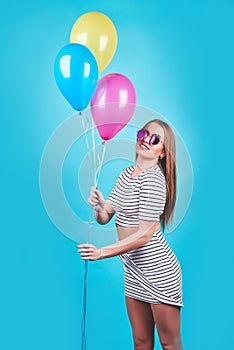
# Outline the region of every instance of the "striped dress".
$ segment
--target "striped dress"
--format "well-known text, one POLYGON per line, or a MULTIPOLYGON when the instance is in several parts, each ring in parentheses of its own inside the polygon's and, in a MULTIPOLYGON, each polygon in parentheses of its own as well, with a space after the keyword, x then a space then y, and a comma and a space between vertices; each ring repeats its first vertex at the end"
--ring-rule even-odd
MULTIPOLYGON (((125 295, 135 299, 144 301, 153 304, 164 303, 176 306, 183 307, 182 294, 182 272, 181 267, 177 258, 159 229, 153 235, 152 239, 143 246, 120 255, 120 257, 124 264, 124 281, 125 295)), ((113 189, 107 199, 111 204, 116 213, 116 224, 127 227, 139 227, 139 220, 155 222, 160 222, 160 216, 164 211, 166 200, 166 184, 164 175, 159 166, 147 170, 143 172, 136 178, 132 178, 131 175, 136 166, 129 166, 123 170, 119 176, 113 189)))

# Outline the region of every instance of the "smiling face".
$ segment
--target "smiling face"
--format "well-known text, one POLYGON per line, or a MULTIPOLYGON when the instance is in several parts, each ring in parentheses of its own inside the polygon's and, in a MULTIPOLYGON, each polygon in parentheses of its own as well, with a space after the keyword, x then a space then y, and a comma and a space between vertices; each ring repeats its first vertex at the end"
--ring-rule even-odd
POLYGON ((151 122, 147 124, 142 128, 148 131, 149 135, 147 136, 142 140, 137 140, 136 145, 136 152, 137 158, 140 157, 144 159, 144 158, 148 160, 156 160, 157 162, 159 155, 162 159, 165 155, 164 150, 164 132, 163 128, 157 123, 155 122, 151 122), (158 144, 154 145, 149 143, 150 137, 152 134, 156 134, 160 136, 160 141, 158 144))

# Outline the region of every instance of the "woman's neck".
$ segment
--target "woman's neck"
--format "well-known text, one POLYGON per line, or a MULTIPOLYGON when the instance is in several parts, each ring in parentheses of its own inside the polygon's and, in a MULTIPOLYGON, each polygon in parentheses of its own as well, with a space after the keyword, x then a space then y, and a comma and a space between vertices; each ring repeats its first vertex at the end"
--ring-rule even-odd
POLYGON ((148 169, 150 169, 157 166, 157 161, 155 159, 151 160, 142 159, 138 156, 136 160, 135 167, 135 172, 134 170, 135 175, 137 175, 144 171, 148 169))

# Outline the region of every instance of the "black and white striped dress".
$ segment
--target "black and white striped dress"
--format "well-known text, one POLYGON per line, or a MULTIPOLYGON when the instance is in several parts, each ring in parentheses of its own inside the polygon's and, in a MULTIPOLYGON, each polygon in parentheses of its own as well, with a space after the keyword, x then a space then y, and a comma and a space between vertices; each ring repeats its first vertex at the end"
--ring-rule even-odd
MULTIPOLYGON (((164 303, 182 307, 184 306, 182 299, 182 272, 181 267, 177 258, 159 229, 154 234, 151 240, 143 246, 120 255, 120 257, 124 264, 124 275, 125 295, 140 300, 154 304, 164 303)), ((123 170, 119 176, 113 189, 107 199, 111 204, 116 213, 116 224, 128 227, 139 227, 139 220, 156 222, 160 222, 160 216, 164 210, 166 199, 166 184, 164 175, 159 166, 147 170, 143 172, 136 178, 130 177, 136 166, 129 166, 123 170)))

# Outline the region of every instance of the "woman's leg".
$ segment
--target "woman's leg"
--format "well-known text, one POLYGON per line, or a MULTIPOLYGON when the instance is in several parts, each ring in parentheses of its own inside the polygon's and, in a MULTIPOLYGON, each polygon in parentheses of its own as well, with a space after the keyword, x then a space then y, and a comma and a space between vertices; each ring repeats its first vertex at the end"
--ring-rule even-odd
POLYGON ((134 342, 134 350, 153 350, 154 344, 154 320, 151 309, 150 304, 145 302, 134 299, 126 296, 126 302, 127 310, 130 322, 132 327, 132 331, 134 342))
POLYGON ((183 350, 180 332, 180 307, 170 305, 162 303, 163 304, 151 304, 151 307, 158 334, 160 342, 162 346, 163 350, 183 350))

